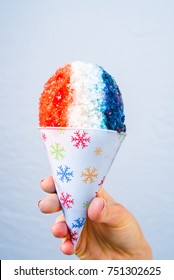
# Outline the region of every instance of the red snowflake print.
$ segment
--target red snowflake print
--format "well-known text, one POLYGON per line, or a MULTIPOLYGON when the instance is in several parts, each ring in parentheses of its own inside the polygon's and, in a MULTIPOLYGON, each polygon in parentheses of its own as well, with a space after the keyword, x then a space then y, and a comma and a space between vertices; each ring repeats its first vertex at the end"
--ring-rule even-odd
POLYGON ((42 133, 42 138, 45 142, 47 139, 46 134, 44 133, 42 133))
POLYGON ((103 184, 105 179, 105 175, 98 185, 100 187, 102 187, 103 184))
POLYGON ((71 195, 68 193, 64 194, 64 192, 62 192, 60 196, 60 200, 62 205, 63 206, 68 209, 72 208, 72 206, 74 203, 74 199, 70 199, 71 195))
POLYGON ((69 233, 71 241, 73 244, 78 241, 78 232, 76 230, 74 231, 70 229, 69 228, 69 233))
POLYGON ((88 133, 84 131, 81 133, 80 133, 79 129, 78 131, 74 132, 75 136, 71 136, 71 142, 74 142, 74 145, 73 146, 79 149, 80 146, 83 149, 87 147, 88 146, 87 143, 90 143, 90 137, 87 137, 88 133))

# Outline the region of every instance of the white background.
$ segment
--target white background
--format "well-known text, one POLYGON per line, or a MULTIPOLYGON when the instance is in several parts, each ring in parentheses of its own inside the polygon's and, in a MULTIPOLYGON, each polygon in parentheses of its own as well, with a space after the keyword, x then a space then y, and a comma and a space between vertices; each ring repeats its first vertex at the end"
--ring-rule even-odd
POLYGON ((45 196, 39 186, 40 180, 51 173, 46 153, 38 129, 38 100, 44 84, 57 68, 69 62, 80 60, 99 64, 114 76, 121 90, 125 105, 127 135, 107 178, 105 185, 108 191, 118 201, 124 205, 134 214, 141 225, 144 234, 152 247, 154 259, 174 259, 174 185, 173 181, 174 167, 174 53, 174 1, 170 0, 90 0, 86 1, 34 0, 0 0, 0 259, 77 259, 73 256, 64 256, 59 250, 60 242, 51 235, 50 227, 54 221, 57 215, 45 215, 40 213, 37 207, 38 200, 45 196))
POLYGON ((57 280, 60 276, 61 280, 75 279, 79 280, 80 279, 99 279, 103 278, 107 280, 126 280, 124 279, 135 280, 133 279, 140 280, 145 279, 152 280, 156 279, 161 280, 173 280, 174 273, 173 272, 173 268, 174 260, 153 260, 153 262, 150 260, 138 260, 140 261, 132 260, 127 261, 123 260, 91 260, 93 261, 87 260, 80 262, 77 260, 34 260, 3 260, 2 263, 2 271, 1 269, 2 280, 11 279, 11 280, 22 279, 32 277, 33 280, 40 280, 46 277, 52 280, 57 280))

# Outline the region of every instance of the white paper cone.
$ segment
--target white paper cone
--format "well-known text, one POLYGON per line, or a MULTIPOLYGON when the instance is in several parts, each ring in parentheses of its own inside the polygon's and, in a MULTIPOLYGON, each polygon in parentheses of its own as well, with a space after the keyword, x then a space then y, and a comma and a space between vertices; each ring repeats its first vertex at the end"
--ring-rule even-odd
POLYGON ((91 200, 95 197, 97 192, 102 186, 108 172, 123 140, 126 134, 124 133, 119 133, 110 130, 96 129, 68 128, 43 128, 40 129, 43 140, 45 144, 51 166, 52 172, 56 187, 57 192, 68 227, 72 243, 76 245, 86 219, 87 208, 91 200))

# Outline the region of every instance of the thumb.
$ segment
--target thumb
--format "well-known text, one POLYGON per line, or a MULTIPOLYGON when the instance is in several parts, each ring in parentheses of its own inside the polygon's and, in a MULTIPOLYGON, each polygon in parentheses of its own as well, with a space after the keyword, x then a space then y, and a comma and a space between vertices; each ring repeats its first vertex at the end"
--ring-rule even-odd
POLYGON ((89 219, 98 223, 103 223, 107 224, 111 226, 113 225, 115 226, 122 222, 125 215, 124 215, 126 210, 123 206, 119 204, 108 195, 104 189, 100 189, 100 190, 97 195, 91 202, 88 209, 88 215, 89 219))

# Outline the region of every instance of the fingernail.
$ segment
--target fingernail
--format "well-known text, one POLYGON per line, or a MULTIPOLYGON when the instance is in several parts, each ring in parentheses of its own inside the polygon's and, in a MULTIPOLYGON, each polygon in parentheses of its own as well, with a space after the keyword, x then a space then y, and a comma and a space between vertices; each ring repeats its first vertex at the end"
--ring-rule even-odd
POLYGON ((99 207, 100 211, 101 209, 102 211, 105 206, 105 200, 102 198, 94 198, 93 202, 92 200, 93 208, 94 206, 97 210, 99 207))
POLYGON ((104 198, 101 197, 99 198, 103 200, 103 209, 106 205, 106 200, 105 202, 104 198))
POLYGON ((51 232, 54 226, 54 223, 50 228, 51 232))
POLYGON ((39 200, 38 202, 38 206, 40 209, 40 202, 43 200, 39 200))
POLYGON ((40 182, 40 184, 44 181, 44 177, 40 182))
POLYGON ((38 206, 41 211, 42 211, 44 203, 44 199, 40 200, 39 199, 38 206))

